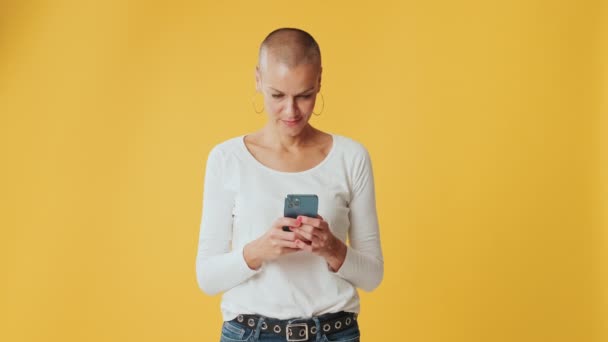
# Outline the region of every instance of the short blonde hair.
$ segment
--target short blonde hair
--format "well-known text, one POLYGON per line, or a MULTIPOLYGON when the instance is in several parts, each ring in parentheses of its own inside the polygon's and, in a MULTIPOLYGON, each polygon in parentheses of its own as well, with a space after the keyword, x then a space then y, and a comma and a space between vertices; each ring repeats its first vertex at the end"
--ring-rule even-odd
POLYGON ((270 55, 278 62, 282 63, 291 68, 301 64, 315 64, 321 67, 321 56, 319 46, 314 38, 307 32, 298 28, 286 27, 275 29, 267 35, 260 45, 258 57, 258 66, 261 67, 262 60, 270 55))

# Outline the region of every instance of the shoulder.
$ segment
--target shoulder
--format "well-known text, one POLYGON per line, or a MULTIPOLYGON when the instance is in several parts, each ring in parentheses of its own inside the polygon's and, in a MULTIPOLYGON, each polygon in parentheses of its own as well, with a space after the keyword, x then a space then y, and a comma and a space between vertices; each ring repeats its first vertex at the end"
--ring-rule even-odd
POLYGON ((358 160, 365 159, 369 158, 369 154, 368 150, 364 144, 360 141, 354 138, 349 137, 344 135, 334 134, 334 137, 338 140, 336 141, 337 145, 335 146, 339 146, 342 153, 349 159, 354 160, 358 160))
POLYGON ((212 147, 209 152, 209 157, 218 157, 223 159, 232 154, 237 153, 241 150, 241 146, 243 137, 243 134, 238 136, 234 136, 221 141, 216 143, 212 147))
POLYGON ((338 144, 346 172, 349 178, 350 187, 351 191, 356 192, 372 177, 372 170, 371 159, 367 147, 360 141, 354 138, 341 135, 334 135, 337 139, 338 144))
POLYGON ((223 170, 218 172, 226 172, 226 170, 233 169, 240 166, 238 165, 242 159, 240 155, 241 151, 240 142, 241 144, 242 135, 240 136, 234 136, 215 143, 208 152, 206 164, 208 169, 223 170))

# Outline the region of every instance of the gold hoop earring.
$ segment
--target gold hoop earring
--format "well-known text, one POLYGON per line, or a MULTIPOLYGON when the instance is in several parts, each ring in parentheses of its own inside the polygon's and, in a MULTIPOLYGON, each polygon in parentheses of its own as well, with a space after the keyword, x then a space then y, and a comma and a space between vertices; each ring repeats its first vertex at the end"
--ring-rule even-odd
POLYGON ((323 96, 321 92, 319 92, 319 95, 321 95, 322 103, 321 113, 320 111, 318 114, 314 112, 314 108, 312 112, 312 113, 317 116, 320 116, 323 111, 324 107, 324 100, 323 96))
POLYGON ((264 110, 264 105, 262 105, 262 108, 259 112, 257 109, 255 103, 255 98, 254 100, 255 95, 259 92, 256 92, 252 95, 251 100, 253 107, 254 111, 258 114, 262 113, 264 110))

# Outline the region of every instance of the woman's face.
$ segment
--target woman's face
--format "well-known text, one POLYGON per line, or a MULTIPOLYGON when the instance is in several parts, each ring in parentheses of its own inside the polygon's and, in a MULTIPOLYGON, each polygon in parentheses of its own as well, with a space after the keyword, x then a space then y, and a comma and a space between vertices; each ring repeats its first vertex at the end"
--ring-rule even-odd
POLYGON ((280 131, 296 135, 307 125, 315 104, 317 94, 320 89, 321 81, 321 69, 315 64, 302 64, 291 68, 281 63, 266 63, 262 69, 256 68, 256 87, 264 96, 265 109, 269 117, 269 124, 275 124, 280 131))

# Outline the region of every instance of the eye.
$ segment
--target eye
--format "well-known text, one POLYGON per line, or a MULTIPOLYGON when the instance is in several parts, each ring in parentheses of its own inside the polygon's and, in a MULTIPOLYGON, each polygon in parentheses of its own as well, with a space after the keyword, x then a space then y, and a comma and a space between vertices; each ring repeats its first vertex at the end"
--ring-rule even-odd
POLYGON ((311 97, 312 95, 313 94, 309 94, 307 95, 301 95, 300 97, 307 99, 311 97))
POLYGON ((279 98, 283 96, 282 94, 272 94, 272 97, 275 98, 279 98))

